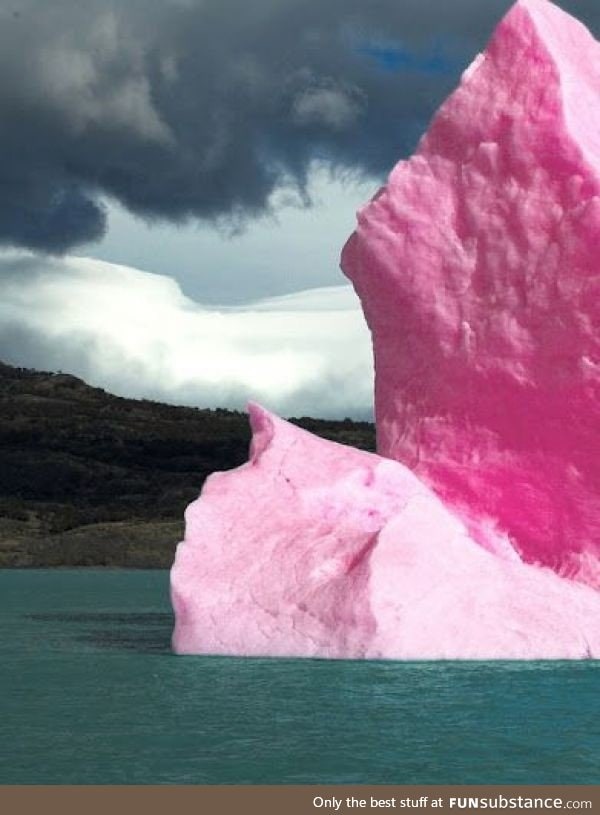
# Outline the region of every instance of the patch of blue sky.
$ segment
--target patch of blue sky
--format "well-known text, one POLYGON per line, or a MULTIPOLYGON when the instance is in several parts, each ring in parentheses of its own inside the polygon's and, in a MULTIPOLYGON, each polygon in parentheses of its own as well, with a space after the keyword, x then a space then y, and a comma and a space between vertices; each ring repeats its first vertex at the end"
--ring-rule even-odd
POLYGON ((379 40, 369 40, 361 43, 356 46, 357 53, 370 59, 381 70, 388 73, 400 73, 404 72, 446 76, 456 73, 462 67, 462 62, 448 54, 440 42, 436 42, 429 48, 420 52, 406 47, 398 42, 379 40))

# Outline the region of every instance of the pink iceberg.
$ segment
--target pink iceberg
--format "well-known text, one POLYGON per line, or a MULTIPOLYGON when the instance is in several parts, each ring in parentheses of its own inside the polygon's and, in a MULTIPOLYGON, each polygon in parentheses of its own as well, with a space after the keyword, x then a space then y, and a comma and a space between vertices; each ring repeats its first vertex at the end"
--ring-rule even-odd
POLYGON ((253 439, 249 463, 236 470, 212 475, 186 514, 186 539, 179 545, 170 580, 176 620, 172 646, 177 653, 197 653, 345 658, 600 658, 600 189, 600 47, 580 24, 545 0, 520 0, 502 21, 485 53, 467 70, 458 89, 441 108, 413 157, 396 166, 385 188, 359 213, 358 228, 343 250, 342 265, 361 298, 374 343, 378 456, 322 440, 252 406, 253 439))
POLYGON ((600 46, 580 23, 545 0, 520 0, 502 21, 488 47, 464 74, 461 85, 440 109, 413 157, 396 165, 385 188, 359 213, 358 228, 344 249, 342 265, 359 294, 373 337, 376 374, 376 416, 379 453, 405 463, 462 516, 475 538, 485 546, 490 534, 506 533, 526 561, 546 565, 563 575, 600 589, 600 46))
POLYGON ((561 578, 551 571, 523 564, 511 549, 491 553, 472 540, 465 527, 426 486, 401 463, 320 439, 254 406, 251 410, 253 438, 250 462, 234 471, 213 474, 206 483, 201 498, 189 506, 186 516, 186 538, 178 549, 171 577, 172 597, 176 618, 173 645, 177 653, 194 653, 351 658, 572 658, 600 656, 600 594, 588 587, 561 578))

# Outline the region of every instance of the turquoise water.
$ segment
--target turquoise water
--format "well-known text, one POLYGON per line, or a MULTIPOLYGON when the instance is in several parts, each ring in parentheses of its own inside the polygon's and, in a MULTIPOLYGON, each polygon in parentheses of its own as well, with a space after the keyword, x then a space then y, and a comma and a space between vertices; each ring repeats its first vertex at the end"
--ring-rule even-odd
POLYGON ((418 663, 176 657, 169 653, 171 621, 168 599, 168 574, 161 572, 75 570, 63 571, 0 571, 0 723, 0 783, 541 783, 600 784, 600 662, 460 663, 418 663))

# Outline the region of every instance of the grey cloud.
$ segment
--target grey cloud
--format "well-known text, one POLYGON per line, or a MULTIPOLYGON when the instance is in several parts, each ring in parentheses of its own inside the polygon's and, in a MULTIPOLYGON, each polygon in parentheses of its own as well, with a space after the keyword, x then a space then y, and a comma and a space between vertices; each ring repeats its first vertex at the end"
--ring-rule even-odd
MULTIPOLYGON (((73 373, 90 383, 94 382, 94 369, 93 360, 98 351, 97 344, 87 336, 72 335, 69 342, 65 342, 63 338, 52 338, 39 327, 28 326, 9 319, 0 321, 0 347, 2 351, 2 362, 20 367, 28 367, 43 371, 61 371, 73 373)), ((126 371, 124 376, 123 368, 120 364, 117 368, 117 376, 135 381, 137 371, 126 371)))
POLYGON ((303 90, 293 101, 293 121, 301 126, 314 124, 335 130, 343 130, 355 122, 364 110, 364 97, 357 88, 347 88, 338 86, 333 82, 322 81, 321 85, 303 90))
MULTIPOLYGON (((217 221, 230 218, 243 221, 264 211, 273 190, 284 180, 293 179, 302 193, 312 158, 328 161, 335 168, 379 176, 412 147, 438 104, 454 85, 461 70, 483 46, 495 23, 508 8, 507 0, 373 0, 253 0, 128 0, 19 0, 18 11, 10 0, 0 0, 0 242, 56 252, 99 238, 107 225, 100 198, 110 195, 138 215, 180 221, 193 217, 217 221), (374 40, 400 44, 407 54, 403 70, 389 71, 359 46, 374 40), (441 49, 450 56, 451 72, 419 70, 426 62, 421 55, 441 49), (405 69, 412 53, 420 55, 412 70, 405 69)), ((593 28, 599 27, 600 11, 590 0, 571 0, 563 5, 593 28)))

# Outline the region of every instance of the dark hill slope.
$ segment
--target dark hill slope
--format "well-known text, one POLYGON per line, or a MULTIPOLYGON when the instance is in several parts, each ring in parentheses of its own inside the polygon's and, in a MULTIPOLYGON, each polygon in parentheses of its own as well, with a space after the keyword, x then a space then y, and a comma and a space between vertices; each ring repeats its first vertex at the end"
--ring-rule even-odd
MULTIPOLYGON (((196 497, 205 478, 213 471, 232 468, 246 461, 250 434, 246 415, 240 412, 176 407, 150 401, 119 398, 72 376, 16 368, 0 363, 0 566, 56 566, 95 565, 145 567, 169 567, 182 530, 182 516, 186 505, 196 497)), ((323 437, 373 451, 374 431, 372 424, 304 418, 292 421, 323 437)))

